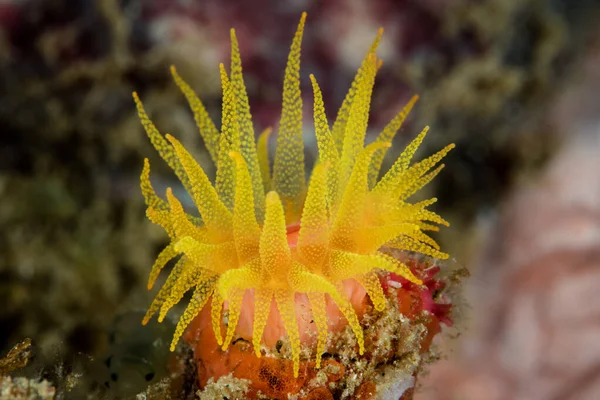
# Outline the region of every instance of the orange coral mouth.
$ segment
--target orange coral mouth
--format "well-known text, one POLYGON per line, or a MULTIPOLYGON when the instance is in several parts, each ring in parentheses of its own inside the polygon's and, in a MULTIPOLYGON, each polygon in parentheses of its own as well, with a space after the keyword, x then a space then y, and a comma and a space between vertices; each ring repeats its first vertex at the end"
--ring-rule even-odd
POLYGON ((296 248, 298 242, 300 227, 300 222, 299 222, 286 226, 287 235, 287 239, 288 245, 291 249, 296 248))

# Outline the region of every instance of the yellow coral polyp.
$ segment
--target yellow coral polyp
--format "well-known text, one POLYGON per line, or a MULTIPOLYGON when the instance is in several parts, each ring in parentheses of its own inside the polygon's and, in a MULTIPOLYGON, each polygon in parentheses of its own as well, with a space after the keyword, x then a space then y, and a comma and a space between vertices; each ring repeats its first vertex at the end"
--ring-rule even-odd
POLYGON ((421 253, 443 259, 448 257, 426 233, 448 223, 428 208, 436 199, 410 204, 407 199, 436 176, 443 167, 439 162, 454 146, 450 145, 430 157, 411 165, 412 157, 426 135, 427 127, 411 142, 383 178, 378 179, 383 158, 393 138, 415 102, 416 97, 386 126, 375 142, 364 147, 371 95, 377 70, 382 64, 375 54, 382 33, 381 29, 356 75, 331 130, 326 116, 320 89, 315 77, 311 75, 314 97, 314 121, 319 157, 306 188, 302 133, 302 99, 300 91, 300 49, 306 14, 303 14, 292 44, 284 77, 283 104, 272 174, 269 167, 268 142, 270 130, 266 130, 256 143, 235 31, 231 30, 232 51, 230 73, 220 64, 223 93, 222 122, 220 133, 196 95, 172 67, 173 78, 189 102, 207 149, 218 168, 214 185, 200 166, 176 138, 161 135, 148 117, 138 96, 134 95, 140 119, 153 145, 179 178, 194 200, 201 218, 188 215, 170 189, 166 192, 166 201, 157 196, 149 180, 150 166, 146 159, 141 177, 141 188, 146 201, 148 218, 165 229, 172 241, 159 255, 151 271, 148 284, 151 289, 165 263, 179 258, 145 316, 144 324, 158 311, 160 322, 188 290, 195 290, 177 325, 171 346, 172 350, 191 321, 211 299, 212 323, 217 341, 225 351, 232 340, 242 309, 243 293, 248 290, 254 290, 255 311, 252 342, 257 356, 261 356, 260 345, 271 307, 274 300, 290 341, 295 377, 299 372, 300 338, 294 307, 295 293, 307 293, 317 330, 316 364, 318 368, 328 335, 324 296, 329 296, 338 306, 356 335, 361 355, 364 350, 363 334, 357 315, 342 289, 342 280, 354 279, 365 288, 377 311, 385 308, 386 302, 376 271, 382 270, 394 272, 417 284, 422 283, 405 265, 380 251, 384 246, 421 253), (299 222, 298 242, 290 247, 286 226, 299 222), (226 300, 230 314, 224 339, 221 330, 222 308, 226 300))

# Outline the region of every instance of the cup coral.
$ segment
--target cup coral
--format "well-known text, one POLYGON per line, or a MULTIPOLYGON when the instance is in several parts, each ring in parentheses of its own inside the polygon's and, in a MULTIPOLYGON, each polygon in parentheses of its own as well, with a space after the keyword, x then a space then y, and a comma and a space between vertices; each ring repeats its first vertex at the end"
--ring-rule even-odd
POLYGON ((152 287, 165 264, 175 258, 179 258, 145 316, 144 324, 156 313, 160 322, 187 291, 194 289, 190 302, 178 322, 171 346, 172 351, 190 323, 209 301, 215 338, 224 351, 230 345, 243 309, 243 298, 246 291, 253 291, 254 307, 252 344, 257 357, 261 357, 261 340, 274 301, 290 342, 294 377, 298 376, 301 342, 295 307, 297 294, 306 294, 317 330, 316 367, 320 366, 328 335, 326 299, 330 297, 345 317, 357 340, 360 354, 364 351, 363 331, 356 312, 344 291, 343 281, 354 280, 365 289, 375 309, 381 311, 386 307, 386 299, 377 271, 388 271, 416 285, 423 284, 404 263, 382 251, 383 247, 416 252, 442 259, 448 257, 427 233, 449 223, 428 208, 436 198, 410 204, 408 198, 433 179, 444 167, 438 163, 455 145, 450 145, 422 161, 411 163, 414 154, 426 135, 427 127, 405 149, 387 173, 378 179, 382 162, 394 136, 416 101, 416 97, 389 123, 373 143, 364 145, 374 79, 381 62, 375 54, 382 35, 381 29, 361 65, 331 128, 326 117, 321 92, 315 76, 310 75, 314 96, 314 123, 319 155, 307 185, 305 175, 302 104, 300 88, 300 48, 307 14, 303 14, 291 45, 283 86, 283 104, 272 174, 267 147, 270 131, 265 131, 256 142, 235 31, 231 29, 231 62, 229 74, 222 63, 220 69, 223 94, 221 130, 217 129, 200 100, 172 67, 172 73, 176 83, 188 100, 207 149, 217 167, 215 184, 211 182, 201 167, 179 141, 170 135, 162 136, 147 115, 138 96, 133 93, 140 119, 154 147, 174 171, 195 202, 201 217, 189 215, 169 188, 166 193, 166 201, 157 196, 149 180, 150 166, 146 159, 141 177, 141 188, 146 201, 148 219, 166 229, 171 242, 159 255, 150 273, 148 288, 152 287), (223 306, 226 301, 228 306, 227 328, 222 332, 223 306))

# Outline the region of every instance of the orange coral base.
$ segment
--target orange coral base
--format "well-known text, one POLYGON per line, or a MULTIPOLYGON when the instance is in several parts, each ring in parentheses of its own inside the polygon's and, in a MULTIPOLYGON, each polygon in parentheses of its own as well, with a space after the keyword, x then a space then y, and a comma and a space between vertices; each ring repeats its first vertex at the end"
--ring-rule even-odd
MULTIPOLYGON (((243 341, 238 341, 229 347, 226 351, 222 351, 216 340, 211 326, 202 321, 210 321, 210 308, 205 308, 199 315, 184 337, 186 341, 195 343, 194 351, 198 369, 198 376, 201 387, 205 386, 211 377, 216 380, 220 377, 232 373, 235 378, 251 380, 252 384, 247 397, 254 398, 259 391, 268 396, 275 398, 287 398, 288 393, 296 393, 309 381, 316 376, 317 372, 314 361, 301 361, 299 378, 293 379, 293 364, 291 360, 287 360, 264 356, 260 358, 256 357, 250 343, 243 341)), ((322 368, 328 365, 334 365, 339 366, 338 373, 328 375, 329 383, 338 380, 344 374, 344 367, 339 363, 333 360, 324 360, 322 368)))
MULTIPOLYGON (((245 296, 240 320, 237 327, 235 337, 242 338, 234 341, 226 351, 222 351, 215 338, 211 323, 210 306, 205 307, 192 323, 184 336, 185 341, 193 347, 198 370, 199 385, 205 387, 211 377, 215 380, 230 374, 237 379, 248 379, 251 383, 247 398, 255 398, 258 391, 274 399, 287 399, 288 395, 297 393, 315 377, 319 371, 315 367, 314 354, 311 361, 300 361, 299 378, 293 378, 293 361, 270 356, 256 357, 252 346, 253 296, 252 291, 248 291, 245 296)), ((419 319, 427 329, 427 335, 421 340, 421 354, 428 351, 433 339, 441 331, 440 320, 436 314, 428 309, 436 305, 431 298, 431 288, 440 286, 433 276, 437 271, 430 270, 426 273, 424 266, 412 261, 408 263, 419 277, 425 278, 426 284, 432 287, 412 285, 406 282, 399 288, 386 294, 397 297, 400 313, 411 319, 419 319)), ((308 302, 305 295, 297 294, 296 299, 296 309, 302 342, 313 349, 316 344, 316 334, 308 302)), ((262 342, 271 349, 277 348, 277 341, 286 335, 278 312, 273 301, 271 311, 262 342)), ((353 280, 344 281, 346 294, 351 301, 360 318, 371 303, 363 288, 353 280)), ((322 362, 321 368, 327 375, 327 383, 338 381, 345 375, 345 366, 333 359, 327 359, 322 362)), ((328 299, 327 310, 330 332, 340 332, 347 324, 336 306, 328 299)), ((354 397, 362 400, 374 398, 377 386, 372 382, 366 381, 357 390, 354 397)), ((318 399, 333 399, 332 394, 325 385, 314 389, 301 400, 318 399)), ((388 282, 402 279, 395 275, 391 274, 382 280, 386 292, 389 288, 388 282)), ((368 347, 364 357, 371 358, 368 347)), ((393 359, 394 351, 390 349, 389 357, 393 359)), ((226 333, 223 325, 222 334, 226 333)))
MULTIPOLYGON (((314 361, 300 361, 299 378, 293 378, 293 361, 266 356, 257 359, 250 343, 242 340, 238 341, 229 347, 227 351, 222 351, 216 340, 211 325, 201 321, 210 321, 210 308, 205 308, 199 315, 193 325, 186 333, 185 340, 194 345, 194 353, 197 365, 199 383, 201 387, 206 386, 210 378, 216 379, 231 374, 236 378, 249 380, 251 384, 248 399, 256 398, 258 391, 274 399, 287 399, 289 394, 293 394, 298 392, 318 374, 314 361)), ((327 359, 322 362, 322 370, 327 371, 327 383, 338 381, 346 373, 343 365, 333 359, 327 359)), ((432 317, 425 322, 428 332, 421 345, 421 352, 427 352, 434 337, 440 330, 440 325, 437 319, 432 317)), ((367 381, 359 387, 354 398, 364 400, 375 399, 376 387, 374 382, 367 381)), ((333 399, 333 395, 326 386, 316 388, 306 395, 302 400, 324 400, 333 399)), ((407 300, 405 304, 416 304, 407 300)))

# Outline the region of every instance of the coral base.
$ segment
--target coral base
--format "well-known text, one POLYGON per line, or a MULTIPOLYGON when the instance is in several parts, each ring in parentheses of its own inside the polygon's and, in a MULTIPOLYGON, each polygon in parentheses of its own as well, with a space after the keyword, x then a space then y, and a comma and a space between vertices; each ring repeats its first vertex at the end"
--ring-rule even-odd
POLYGON ((435 298, 447 283, 435 278, 440 268, 423 263, 412 262, 410 266, 424 281, 424 286, 416 286, 393 274, 381 275, 382 285, 389 300, 388 306, 382 313, 373 310, 368 296, 363 295, 361 303, 354 297, 354 305, 362 316, 362 323, 365 334, 365 354, 359 355, 353 332, 339 318, 332 321, 327 349, 320 369, 316 369, 314 358, 314 332, 305 332, 314 325, 309 318, 304 325, 305 336, 303 357, 311 361, 301 361, 298 379, 293 377, 293 364, 289 357, 289 348, 283 332, 275 344, 263 342, 263 356, 259 358, 255 355, 247 329, 238 329, 233 342, 226 351, 222 351, 215 338, 210 321, 210 307, 206 307, 193 322, 185 336, 185 341, 192 345, 197 366, 199 384, 204 390, 201 400, 212 399, 210 392, 222 397, 222 393, 229 392, 229 398, 259 398, 288 399, 290 394, 299 400, 316 399, 373 399, 382 397, 392 399, 411 399, 418 372, 423 364, 432 359, 430 348, 433 338, 441 331, 440 322, 451 324, 449 317, 450 304, 440 304, 435 298))

